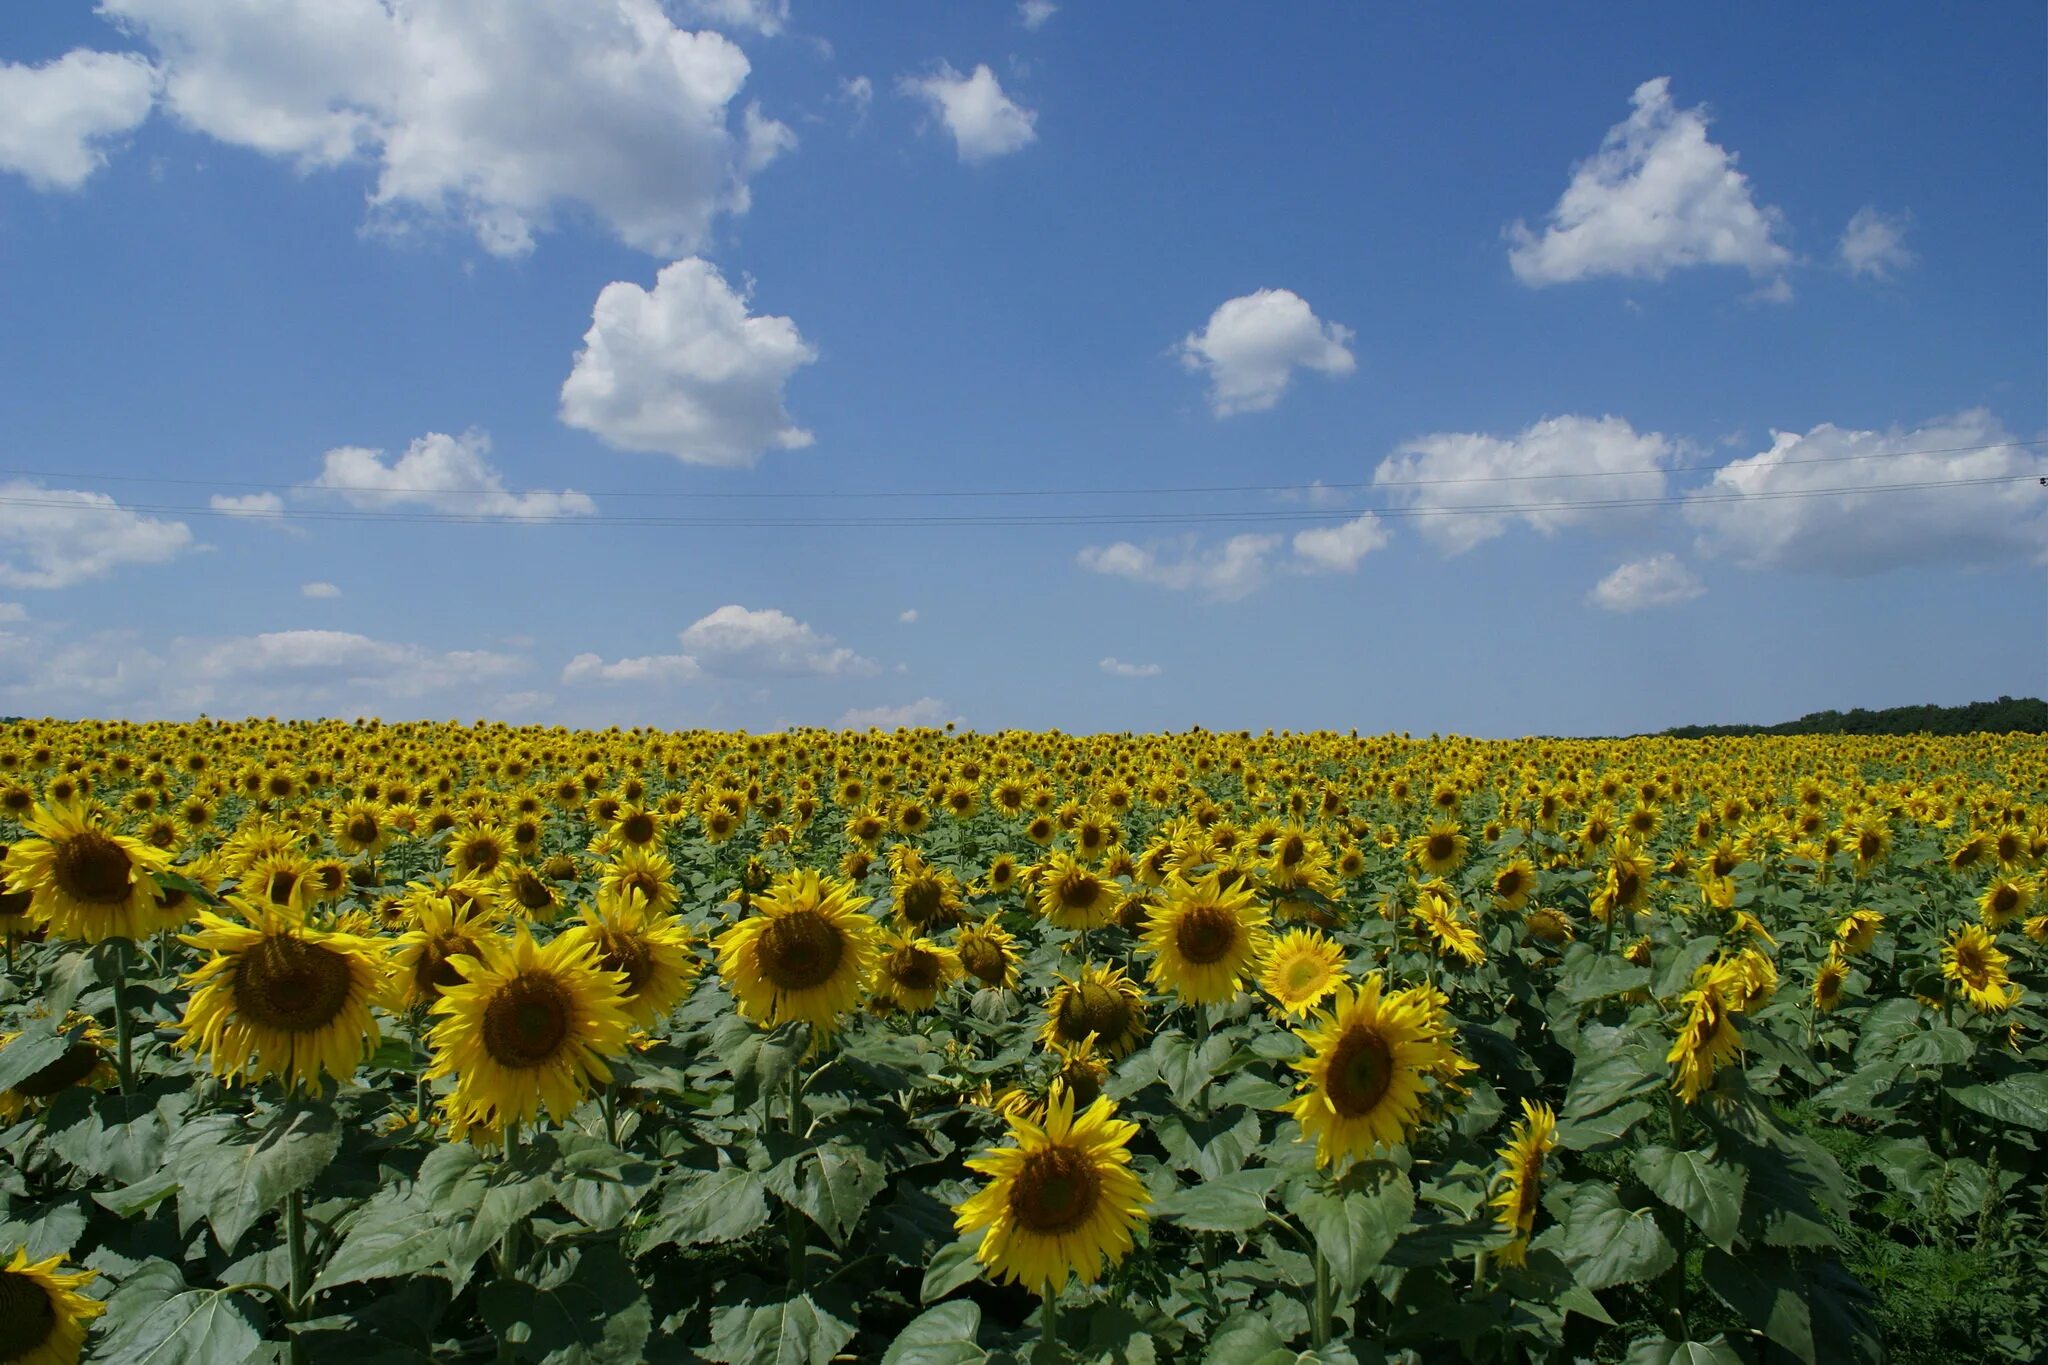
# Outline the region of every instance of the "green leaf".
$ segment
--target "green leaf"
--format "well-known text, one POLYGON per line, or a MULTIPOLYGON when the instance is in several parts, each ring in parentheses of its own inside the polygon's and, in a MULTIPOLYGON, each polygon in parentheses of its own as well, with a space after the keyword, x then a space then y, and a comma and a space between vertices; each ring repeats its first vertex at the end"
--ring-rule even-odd
POLYGON ((1602 957, 1588 945, 1576 944, 1567 954, 1564 971, 1561 975, 1567 1000, 1573 1004, 1584 1004, 1648 986, 1651 979, 1651 971, 1616 957, 1602 957))
MULTIPOLYGON (((246 1301, 240 1295, 224 1295, 214 1291, 186 1291, 164 1296, 159 1291, 166 1286, 162 1280, 153 1279, 138 1289, 137 1299, 95 1358, 105 1365, 239 1365, 263 1349, 262 1338, 246 1301), (139 1301, 152 1295, 155 1301, 144 1308, 139 1301)), ((131 1287, 126 1283, 114 1298, 118 1299, 131 1287)))
POLYGON ((1859 1067, 1855 1073, 1819 1092, 1815 1097, 1815 1103, 1838 1113, 1866 1114, 1880 1106, 1880 1101, 1897 1082, 1904 1069, 1903 1063, 1883 1061, 1859 1067))
POLYGON ((704 1358, 727 1365, 828 1365, 855 1335, 855 1328, 819 1308, 807 1293, 789 1300, 765 1305, 742 1304, 714 1312, 712 1320, 712 1348, 704 1358))
POLYGON ((888 1184, 885 1167, 851 1144, 833 1141, 778 1162, 763 1175, 766 1188, 801 1211, 827 1233, 836 1245, 842 1245, 876 1194, 888 1184))
POLYGON ((977 1344, 981 1309, 971 1301, 962 1300, 943 1304, 927 1310, 905 1327, 882 1357, 882 1365, 979 1365, 989 1359, 989 1353, 977 1344))
POLYGON ((435 1148, 422 1163, 415 1185, 415 1200, 432 1221, 447 1231, 447 1255, 444 1262, 458 1291, 466 1282, 475 1261, 499 1243, 508 1229, 543 1205, 553 1195, 554 1183, 530 1163, 512 1165, 486 1160, 474 1148, 456 1143, 435 1148))
POLYGON ((1556 1136, 1560 1145, 1568 1150, 1589 1151, 1611 1145, 1623 1139, 1635 1124, 1653 1112, 1648 1102, 1634 1100, 1590 1117, 1561 1122, 1556 1129, 1556 1136))
POLYGON ((1698 969, 1713 957, 1720 948, 1718 936, 1707 935, 1694 938, 1658 966, 1653 993, 1658 1000, 1671 1000, 1681 995, 1689 988, 1698 969))
POLYGON ((1394 1171, 1371 1190, 1321 1191, 1304 1182, 1296 1186, 1287 1206, 1300 1219, 1313 1242, 1323 1251, 1334 1279, 1347 1296, 1356 1294, 1404 1231, 1415 1210, 1415 1190, 1405 1175, 1394 1171))
POLYGON ((20 1034, 0 1049, 0 1091, 10 1090, 19 1083, 61 1060, 72 1045, 65 1035, 50 1032, 28 1031, 20 1034))
POLYGON ((177 1179, 167 1174, 160 1175, 110 1192, 94 1194, 93 1199, 103 1207, 123 1218, 133 1217, 153 1207, 165 1198, 178 1192, 180 1185, 177 1179))
POLYGON ((1577 1188, 1562 1222, 1537 1238, 1535 1244, 1555 1251, 1571 1267, 1578 1283, 1591 1290, 1647 1281, 1669 1269, 1677 1254, 1657 1226, 1652 1210, 1624 1208, 1611 1186, 1591 1182, 1577 1188))
POLYGON ((1855 1060, 1860 1067, 1887 1059, 1900 1040, 1918 1029, 1922 1019, 1928 1017, 1929 1011, 1914 998, 1905 996, 1887 999, 1871 1008, 1862 1018, 1855 1053, 1855 1060))
POLYGON ((322 1290, 359 1282, 416 1275, 443 1265, 450 1257, 450 1231, 410 1188, 386 1188, 343 1222, 344 1240, 319 1275, 315 1287, 322 1290))
POLYGON ((1640 1045, 1624 1044, 1611 1048, 1582 1049, 1575 1064, 1561 1117, 1571 1123, 1595 1116, 1659 1087, 1665 1078, 1663 1064, 1640 1045))
POLYGON ((1743 1167, 1717 1162, 1714 1147, 1699 1151, 1678 1151, 1655 1145, 1637 1151, 1631 1165, 1637 1177, 1665 1203, 1687 1215, 1722 1250, 1732 1250, 1739 1223, 1747 1172, 1743 1167))
POLYGON ((652 1311, 629 1263, 612 1247, 588 1247, 568 1274, 541 1284, 499 1278, 484 1285, 478 1293, 479 1310, 491 1331, 513 1346, 519 1358, 554 1365, 627 1365, 641 1360, 652 1325, 652 1311))
POLYGON ((341 1128, 335 1113, 324 1105, 281 1109, 266 1127, 253 1130, 234 1114, 211 1114, 192 1119, 176 1130, 165 1151, 165 1172, 181 1182, 178 1196, 182 1227, 204 1216, 223 1249, 232 1250, 259 1219, 276 1210, 285 1196, 308 1187, 331 1162, 340 1146, 341 1128))
POLYGON ((1705 1342, 1677 1341, 1660 1337, 1646 1337, 1633 1341, 1624 1365, 1745 1365, 1743 1358, 1727 1341, 1725 1336, 1718 1334, 1705 1342))
POLYGON ((51 1018, 63 1018, 84 991, 94 983, 95 975, 92 956, 84 951, 73 951, 62 956, 48 977, 43 994, 43 1003, 51 1018))
POLYGON ((1160 1124, 1156 1132, 1176 1169, 1191 1172, 1201 1179, 1211 1179, 1243 1168, 1246 1158, 1260 1146, 1261 1124, 1259 1113, 1246 1109, 1233 1120, 1223 1114, 1208 1118, 1191 1116, 1170 1118, 1160 1124))
POLYGON ((1267 1197, 1277 1183, 1281 1173, 1269 1167, 1238 1172, 1196 1185, 1183 1187, 1157 1202, 1152 1211, 1155 1217, 1172 1220, 1193 1230, 1244 1233, 1260 1227, 1268 1217, 1267 1197))
POLYGON ((635 1237, 636 1244, 649 1248, 671 1242, 688 1246, 732 1241, 750 1235, 767 1221, 766 1187, 760 1175, 743 1167, 729 1167, 688 1174, 668 1189, 655 1215, 643 1233, 635 1237))
POLYGON ((1914 1031, 1901 1038, 1891 1054, 1892 1060, 1910 1066, 1931 1066, 1964 1062, 1973 1056, 1976 1048, 1967 1035, 1951 1027, 1935 1024, 1927 1029, 1914 1031))
POLYGON ((74 1089, 61 1094, 53 1104, 45 1123, 51 1146, 72 1166, 123 1184, 132 1184, 154 1177, 163 1165, 166 1145, 172 1126, 170 1118, 147 1098, 74 1089))
POLYGON ((2001 1122, 2038 1130, 2048 1130, 2048 1072, 2017 1072, 1990 1084, 1951 1087, 1948 1093, 1960 1104, 2001 1122))
POLYGON ((945 1246, 932 1256, 927 1266, 920 1292, 920 1302, 930 1303, 943 1298, 957 1288, 976 1279, 982 1271, 977 1254, 983 1238, 981 1231, 965 1235, 945 1246))
POLYGON ((1750 1249, 1738 1257, 1710 1249, 1701 1269, 1707 1285, 1750 1325, 1810 1365, 1819 1365, 1819 1360, 1880 1362, 1885 1354, 1868 1307, 1870 1294, 1835 1263, 1804 1261, 1782 1251, 1750 1249))
POLYGON ((1286 1340, 1267 1318, 1253 1313, 1242 1313, 1227 1320, 1210 1339, 1203 1359, 1204 1365, 1265 1365, 1269 1362, 1294 1362, 1297 1354, 1287 1349, 1286 1340))

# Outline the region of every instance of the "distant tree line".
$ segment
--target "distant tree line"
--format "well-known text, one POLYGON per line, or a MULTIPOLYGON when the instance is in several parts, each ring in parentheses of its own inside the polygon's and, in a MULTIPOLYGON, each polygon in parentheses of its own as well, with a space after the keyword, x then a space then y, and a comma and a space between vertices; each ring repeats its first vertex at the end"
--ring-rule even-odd
POLYGON ((1676 727, 1660 732, 1666 736, 1682 738, 1763 735, 1839 734, 1846 735, 1956 735, 1976 733, 2048 733, 2048 700, 2002 696, 1994 700, 1955 706, 1919 705, 1872 710, 1857 708, 1847 711, 1823 710, 1775 725, 1693 725, 1676 727))

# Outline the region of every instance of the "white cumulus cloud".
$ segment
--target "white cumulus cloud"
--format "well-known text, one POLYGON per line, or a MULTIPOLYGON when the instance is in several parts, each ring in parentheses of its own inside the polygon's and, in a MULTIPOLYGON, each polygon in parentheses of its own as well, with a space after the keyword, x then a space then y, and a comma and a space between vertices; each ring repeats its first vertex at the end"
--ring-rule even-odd
POLYGON ((1146 678, 1159 676, 1163 671, 1160 665, 1153 663, 1140 664, 1121 661, 1113 656, 1109 656, 1102 659, 1099 664, 1100 670, 1111 676, 1127 678, 1146 678))
POLYGON ((920 614, 916 608, 908 608, 899 613, 898 620, 901 624, 913 624, 917 622, 920 614))
POLYGON ((1754 568, 1802 570, 1853 576, 1904 566, 2048 563, 2048 507, 2037 479, 2048 475, 2048 455, 2038 448, 1996 444, 2013 438, 1988 411, 1977 408, 1909 430, 1857 430, 1824 423, 1802 433, 1773 431, 1771 447, 1716 471, 1711 482, 1691 493, 1683 514, 1697 530, 1699 549, 1754 568), (1885 493, 1884 485, 1949 484, 1885 493))
POLYGON ((1569 416, 1540 420, 1517 435, 1504 437, 1475 433, 1434 433, 1409 442, 1379 464, 1373 479, 1421 513, 1413 518, 1418 530, 1447 553, 1460 553, 1504 533, 1516 517, 1546 535, 1600 517, 1627 516, 1625 512, 1551 506, 1547 504, 1654 499, 1665 496, 1666 475, 1661 471, 1678 453, 1675 444, 1657 432, 1638 432, 1623 418, 1569 416))
POLYGON ((1050 19, 1057 12, 1058 6, 1051 0, 1020 0, 1018 8, 1020 20, 1026 29, 1035 31, 1050 19))
POLYGON ((284 501, 278 494, 269 491, 243 495, 225 495, 217 494, 209 496, 209 508, 232 517, 274 518, 284 511, 284 501))
POLYGON ((626 281, 608 283, 595 300, 592 322, 560 395, 560 418, 566 425, 590 431, 615 448, 668 454, 691 464, 747 467, 768 449, 799 449, 812 443, 812 433, 797 426, 784 406, 784 387, 793 373, 818 357, 788 317, 748 315, 747 297, 734 291, 711 263, 692 257, 663 267, 651 292, 626 281))
POLYGON ((1217 418, 1273 408, 1287 388, 1294 368, 1304 368, 1335 377, 1351 373, 1356 363, 1348 345, 1354 334, 1346 327, 1318 319, 1306 301, 1288 289, 1265 289, 1226 301, 1213 312, 1205 328, 1184 338, 1177 348, 1185 368, 1208 375, 1210 405, 1217 418))
POLYGON ((1077 556, 1077 563, 1090 571, 1174 590, 1197 590, 1218 601, 1238 600, 1250 594, 1266 581, 1271 553, 1283 542, 1279 535, 1247 533, 1233 536, 1218 546, 1198 549, 1189 538, 1172 547, 1140 546, 1126 540, 1099 547, 1084 547, 1077 556))
POLYGON ((566 684, 586 682, 678 684, 692 682, 703 676, 703 669, 693 657, 680 654, 644 656, 606 662, 598 654, 585 652, 577 655, 564 668, 561 679, 566 684))
POLYGON ((1888 215, 1871 206, 1864 206, 1852 216, 1837 245, 1841 264, 1853 276, 1867 276, 1882 281, 1891 279, 1894 273, 1913 264, 1917 258, 1904 241, 1911 219, 1909 214, 1888 215))
POLYGON ((486 434, 472 429, 459 436, 430 432, 411 442, 402 456, 386 464, 383 451, 357 447, 339 447, 324 454, 321 475, 308 487, 340 496, 357 508, 423 507, 449 513, 524 519, 595 515, 597 508, 588 496, 576 491, 511 493, 504 486, 502 476, 487 458, 492 443, 486 434))
POLYGON ((939 727, 951 722, 958 726, 965 723, 941 700, 927 696, 903 705, 850 709, 840 718, 839 727, 843 729, 864 730, 869 728, 892 729, 903 727, 939 727))
POLYGON ((124 565, 164 564, 195 543, 185 523, 144 516, 121 507, 113 497, 98 492, 46 488, 30 481, 0 481, 0 587, 59 589, 108 575, 124 565))
POLYGON ((900 78, 899 87, 905 93, 925 102, 953 136, 960 159, 973 164, 1021 150, 1036 140, 1035 112, 1016 103, 1006 94, 988 64, 978 65, 971 75, 963 75, 943 62, 935 73, 900 78))
POLYGON ((680 12, 691 19, 721 28, 752 31, 767 36, 778 35, 790 21, 790 0, 685 0, 680 12))
POLYGON ((1662 280, 1673 270, 1698 265, 1738 266, 1759 277, 1782 271, 1792 263, 1792 254, 1778 239, 1783 217, 1775 208, 1759 205, 1733 154, 1709 139, 1704 108, 1679 109, 1672 103, 1669 78, 1661 77, 1643 83, 1633 92, 1631 116, 1609 130, 1597 154, 1578 165, 1540 235, 1518 220, 1509 229, 1511 269, 1524 284, 1537 287, 1607 275, 1662 280))
POLYGON ((1375 513, 1368 511, 1350 520, 1331 526, 1306 529, 1295 534, 1291 543, 1294 553, 1308 569, 1337 573, 1353 571, 1365 555, 1388 545, 1390 536, 1383 522, 1375 513))
POLYGON ((1704 594, 1705 588, 1696 575, 1672 554, 1665 552, 1643 559, 1624 563, 1602 578, 1589 593, 1588 602, 1610 611, 1627 613, 1684 603, 1704 594))
POLYGON ((340 598, 343 594, 341 589, 333 583, 322 581, 304 583, 300 589, 301 595, 306 598, 328 600, 340 598))
MULTIPOLYGON (((168 111, 197 132, 313 169, 367 159, 377 168, 370 200, 373 223, 394 228, 418 218, 459 221, 494 255, 521 256, 566 205, 586 209, 629 246, 666 257, 698 248, 718 215, 747 210, 747 177, 764 162, 757 144, 766 127, 734 132, 729 114, 751 68, 739 47, 717 32, 680 30, 657 0, 530 0, 504 5, 388 3, 383 0, 104 0, 100 8, 156 49, 168 111)), ((779 7, 726 0, 715 8, 769 16, 779 7)))
POLYGON ((877 664, 777 609, 751 609, 733 604, 718 608, 683 630, 679 637, 682 647, 709 671, 729 675, 817 675, 870 674, 877 671, 877 664))
POLYGON ((106 144, 145 122, 155 101, 159 75, 150 63, 137 55, 77 49, 37 67, 0 62, 0 170, 16 172, 40 190, 76 190, 106 162, 106 144))

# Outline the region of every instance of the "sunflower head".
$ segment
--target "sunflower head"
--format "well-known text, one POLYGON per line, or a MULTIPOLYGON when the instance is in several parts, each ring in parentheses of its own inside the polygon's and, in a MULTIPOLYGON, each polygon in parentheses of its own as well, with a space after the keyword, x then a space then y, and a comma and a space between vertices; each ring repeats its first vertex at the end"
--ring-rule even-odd
POLYGON ((29 893, 28 918, 45 925, 53 937, 95 943, 114 938, 139 939, 183 920, 165 917, 158 904, 157 875, 168 869, 167 853, 111 830, 97 805, 81 801, 33 808, 24 822, 34 836, 8 846, 3 870, 8 891, 29 893))
POLYGON ((720 970, 745 1016, 769 1027, 798 1019, 809 1021, 820 1035, 835 1031, 842 1016, 857 1006, 872 979, 880 954, 878 925, 864 911, 871 898, 857 896, 849 883, 825 879, 811 869, 787 873, 754 902, 754 912, 726 930, 716 940, 720 970))
POLYGON ((1015 989, 1018 978, 1015 939, 991 916, 984 921, 962 927, 955 940, 954 949, 964 970, 979 986, 1015 989))
POLYGON ((1154 959, 1147 977, 1153 984, 1172 989, 1184 1001, 1200 1004, 1220 1003, 1234 997, 1270 944, 1267 912, 1259 905, 1248 881, 1227 886, 1213 873, 1191 884, 1175 875, 1167 881, 1163 902, 1151 909, 1143 943, 1154 959))
POLYGON ((1516 1265, 1525 1264, 1528 1242, 1539 1205, 1542 1172, 1546 1158, 1556 1145, 1556 1116, 1548 1106, 1522 1099, 1523 1118, 1516 1123, 1507 1144, 1497 1152, 1503 1167, 1494 1180, 1495 1196, 1490 1200, 1497 1221, 1511 1240, 1500 1252, 1502 1261, 1516 1265))
POLYGON ((1308 1055, 1293 1064, 1301 1074, 1299 1096, 1280 1107, 1300 1121, 1304 1139, 1316 1142, 1318 1165, 1329 1165, 1346 1156, 1367 1157, 1377 1148, 1404 1143, 1422 1121, 1429 1080, 1454 1075, 1466 1065, 1451 1046, 1448 1024, 1422 987, 1386 994, 1382 975, 1372 972, 1355 987, 1340 984, 1329 1010, 1317 1012, 1306 1029, 1298 1031, 1308 1055))
POLYGON ((61 1255, 31 1262, 25 1246, 17 1247, 9 1263, 0 1268, 0 1361, 24 1362, 28 1365, 71 1365, 80 1358, 89 1324, 105 1312, 105 1305, 77 1292, 97 1278, 96 1270, 63 1271, 61 1255))
POLYGON ((1119 1059, 1128 1055, 1149 1032, 1145 1021, 1143 994, 1121 969, 1089 965, 1074 979, 1063 978, 1048 1002, 1046 1020, 1040 1031, 1040 1042, 1049 1047, 1075 1048, 1093 1035, 1106 1056, 1119 1059))
POLYGON ((917 1013, 932 1008, 947 987, 963 975, 963 965, 956 951, 926 938, 888 931, 882 940, 876 983, 878 991, 885 992, 904 1012, 917 1013))
POLYGON ((567 931, 591 944, 600 968, 619 974, 626 1010, 636 1027, 650 1028, 669 1015, 689 992, 702 968, 692 949, 690 931, 671 915, 651 913, 637 890, 619 892, 600 892, 596 904, 583 910, 583 922, 567 931))

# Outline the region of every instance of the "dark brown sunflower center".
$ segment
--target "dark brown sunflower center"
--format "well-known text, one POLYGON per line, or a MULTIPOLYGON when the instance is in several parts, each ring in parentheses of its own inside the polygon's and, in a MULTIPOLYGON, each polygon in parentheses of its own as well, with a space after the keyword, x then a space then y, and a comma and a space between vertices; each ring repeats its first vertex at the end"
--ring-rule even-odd
POLYGON ((1290 835, 1281 842, 1276 861, 1283 867, 1292 868, 1300 864, 1306 855, 1307 849, 1305 841, 1298 835, 1290 835))
POLYGON ((926 877, 913 880, 903 887, 898 899, 898 907, 904 918, 913 925, 926 925, 941 914, 944 898, 942 885, 935 879, 926 877))
POLYGON ((785 992, 812 989, 831 979, 843 959, 846 945, 841 931, 817 911, 801 910, 775 918, 758 940, 760 971, 778 989, 785 992))
POLYGON ((1095 1211, 1101 1198, 1101 1178, 1085 1155, 1071 1147, 1055 1146, 1037 1150, 1027 1157, 1014 1180, 1009 1199, 1010 1212, 1018 1225, 1033 1233, 1050 1236, 1071 1232, 1085 1224, 1095 1211))
POLYGON ((297 872, 287 869, 279 869, 271 873, 266 886, 266 895, 272 904, 281 906, 289 904, 299 879, 297 872))
POLYGON ((337 1020, 350 995, 353 979, 348 959, 328 947, 288 936, 271 936, 239 955, 234 972, 232 994, 238 1014, 256 1025, 290 1034, 316 1032, 337 1020))
POLYGON ((631 934, 608 928, 600 933, 600 961, 605 970, 621 972, 626 978, 625 992, 628 998, 637 998, 653 974, 653 957, 644 941, 631 934))
POLYGON ((887 974, 894 984, 908 990, 923 991, 935 989, 940 983, 941 967, 939 958, 929 951, 915 947, 906 947, 893 952, 887 962, 887 974))
POLYGON ((643 812, 631 815, 620 824, 619 829, 620 836, 629 843, 639 845, 647 844, 653 840, 657 831, 655 817, 643 812))
POLYGON ((1101 1081, 1095 1069, 1088 1064, 1074 1063, 1063 1068, 1060 1078, 1072 1093, 1077 1110, 1092 1104, 1101 1094, 1101 1081))
POLYGON ((441 991, 461 984, 465 978, 451 960, 457 956, 477 954, 477 945, 469 938, 461 935, 447 934, 428 942, 423 948, 415 966, 415 984, 422 995, 429 999, 437 997, 441 991))
POLYGON ((1102 883, 1094 876, 1086 873, 1074 872, 1064 877, 1057 886, 1060 904, 1068 910, 1085 911, 1092 909, 1100 899, 1103 889, 1102 883))
POLYGON ((619 879, 622 888, 638 891, 647 901, 650 906, 658 905, 665 887, 659 877, 646 871, 633 870, 626 873, 619 879))
POLYGON ((1062 993, 1056 1013, 1056 1030, 1063 1041, 1079 1042, 1092 1033, 1107 1043, 1122 1038, 1130 1019, 1130 1004, 1120 991, 1089 980, 1062 993))
POLYGON ((23 1097, 41 1099, 54 1095, 85 1080, 103 1060, 102 1051, 89 1043, 74 1043, 57 1060, 19 1082, 12 1088, 23 1097))
POLYGON ((500 851, 495 842, 487 839, 477 839, 466 843, 461 849, 458 856, 462 866, 466 869, 475 872, 487 873, 495 870, 500 860, 500 851))
POLYGON ((29 1356, 46 1342, 55 1326, 56 1314, 48 1293, 37 1281, 23 1274, 0 1269, 0 1360, 11 1361, 29 1356))
POLYGON ((1340 1040, 1330 1062, 1326 1087, 1331 1103, 1341 1117, 1357 1117, 1371 1112, 1387 1093, 1393 1078, 1393 1055, 1388 1044, 1374 1028, 1361 1024, 1353 1027, 1340 1040))
POLYGON ((512 888, 516 899, 523 908, 531 912, 547 909, 553 905, 553 893, 545 881, 530 870, 522 870, 512 879, 512 888))
POLYGON ((2020 891, 2016 886, 2009 884, 2000 884, 1992 893, 1989 910, 1993 916, 2008 916, 2015 912, 2020 900, 2020 891))
POLYGON ((1624 903, 1633 903, 1639 896, 1641 889, 1640 875, 1633 871, 1618 871, 1615 880, 1615 891, 1617 899, 1624 903))
POLYGON ((482 1031, 485 1049, 498 1064, 513 1069, 530 1069, 554 1059, 569 1033, 572 999, 552 975, 524 974, 505 982, 486 1005, 482 1031))
POLYGON ((54 856, 54 872, 59 888, 75 900, 98 904, 116 904, 122 902, 129 893, 132 864, 129 854, 111 837, 97 830, 85 830, 57 841, 54 856))
POLYGON ((1519 870, 1511 869, 1500 874, 1496 881, 1496 892, 1503 897, 1512 897, 1521 889, 1523 878, 1519 870))
POLYGON ((0 918, 26 915, 32 901, 32 894, 28 892, 0 892, 0 918))
POLYGON ((379 836, 379 826, 373 815, 359 813, 348 820, 345 827, 345 832, 349 840, 358 844, 367 845, 375 842, 379 836))
POLYGON ((1000 946, 986 939, 975 938, 962 941, 958 949, 962 964, 968 972, 980 980, 992 985, 999 985, 1004 979, 1007 963, 1000 946))
POLYGON ((1175 944, 1182 958, 1196 965, 1207 965, 1221 960, 1236 943, 1240 926, 1235 918, 1226 910, 1212 906, 1196 906, 1184 913, 1175 928, 1175 944))
POLYGON ((1439 862, 1449 860, 1455 853, 1456 847, 1454 835, 1438 833, 1428 836, 1426 843, 1426 854, 1429 860, 1439 862))

